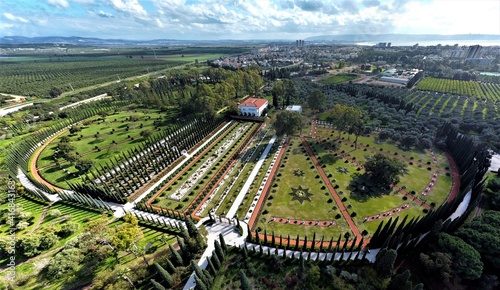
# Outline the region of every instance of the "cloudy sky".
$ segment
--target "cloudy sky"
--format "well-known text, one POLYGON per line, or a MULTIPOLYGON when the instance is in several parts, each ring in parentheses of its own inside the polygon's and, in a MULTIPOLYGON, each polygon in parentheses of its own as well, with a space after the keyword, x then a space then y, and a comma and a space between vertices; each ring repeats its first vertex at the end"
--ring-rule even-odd
POLYGON ((322 1, 318 0, 0 0, 0 36, 77 36, 107 38, 146 39, 172 38, 177 39, 295 39, 318 35, 399 33, 414 34, 500 34, 500 0, 326 0, 322 1))

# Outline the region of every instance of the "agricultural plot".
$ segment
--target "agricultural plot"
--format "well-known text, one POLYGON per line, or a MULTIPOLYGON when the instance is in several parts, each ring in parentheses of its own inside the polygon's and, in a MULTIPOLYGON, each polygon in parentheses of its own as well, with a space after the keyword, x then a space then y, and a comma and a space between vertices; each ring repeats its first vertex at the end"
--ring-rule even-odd
POLYGON ((480 83, 473 81, 467 81, 444 79, 440 79, 428 77, 423 79, 416 85, 416 89, 423 90, 432 91, 455 94, 460 95, 465 95, 475 97, 481 99, 486 99, 494 101, 496 100, 500 100, 500 85, 491 83, 480 83))
POLYGON ((96 117, 83 121, 80 126, 80 131, 73 133, 66 131, 48 145, 41 153, 37 161, 37 167, 41 176, 51 183, 60 187, 67 187, 66 182, 81 182, 80 176, 81 172, 75 168, 75 162, 71 162, 61 156, 61 143, 67 142, 73 149, 75 156, 81 159, 93 160, 93 169, 105 166, 108 161, 114 159, 120 161, 125 158, 124 153, 134 149, 148 138, 158 135, 161 131, 173 126, 171 119, 177 113, 174 111, 164 112, 148 109, 130 111, 126 110, 104 117, 96 117))
POLYGON ((164 60, 129 58, 122 56, 124 58, 108 57, 101 57, 87 58, 78 60, 68 59, 61 60, 44 58, 38 58, 32 62, 24 61, 3 62, 0 74, 0 92, 22 95, 27 95, 48 96, 51 88, 54 87, 60 88, 63 92, 112 81, 117 81, 123 78, 148 73, 148 71, 152 71, 164 69, 170 66, 180 65, 189 62, 181 60, 164 60))

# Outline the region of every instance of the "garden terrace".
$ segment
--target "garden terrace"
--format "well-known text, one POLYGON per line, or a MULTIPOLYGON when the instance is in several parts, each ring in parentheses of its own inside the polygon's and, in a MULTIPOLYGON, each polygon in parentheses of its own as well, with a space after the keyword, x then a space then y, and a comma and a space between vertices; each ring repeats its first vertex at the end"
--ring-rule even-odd
POLYGON ((173 166, 178 160, 181 154, 205 137, 214 127, 218 125, 218 122, 199 123, 195 120, 191 120, 187 125, 177 127, 174 131, 166 132, 161 136, 153 140, 148 140, 145 145, 129 154, 130 157, 117 166, 113 164, 113 169, 108 168, 109 172, 105 174, 100 174, 99 181, 107 184, 111 178, 111 184, 122 184, 118 188, 119 192, 126 181, 130 181, 134 182, 131 190, 129 186, 128 192, 137 190, 153 177, 165 169, 173 166), (195 128, 198 126, 202 127, 208 131, 195 128), (136 176, 143 177, 139 181, 136 176))
POLYGON ((235 127, 235 131, 229 132, 227 140, 226 138, 223 143, 218 143, 218 147, 213 153, 209 150, 210 155, 207 154, 206 158, 200 159, 204 161, 199 167, 195 169, 193 173, 176 189, 174 191, 168 198, 178 201, 184 197, 192 188, 207 172, 220 158, 233 144, 241 135, 249 127, 245 124, 242 125, 235 127))
POLYGON ((169 122, 176 112, 171 110, 166 114, 155 110, 144 109, 132 112, 127 110, 103 117, 95 117, 82 121, 80 126, 81 130, 73 133, 66 131, 53 140, 39 155, 36 165, 40 175, 46 180, 53 184, 63 188, 67 186, 66 182, 81 183, 80 175, 72 162, 67 161, 58 151, 59 145, 63 139, 74 148, 75 155, 79 158, 92 160, 94 169, 90 174, 97 176, 104 166, 109 166, 107 162, 119 162, 124 160, 124 152, 137 151, 137 146, 145 141, 145 137, 140 133, 147 130, 152 137, 161 135, 161 131, 175 126, 169 122))
POLYGON ((255 123, 238 123, 229 129, 200 154, 182 171, 165 185, 161 189, 162 194, 154 198, 152 204, 153 208, 160 207, 172 208, 179 211, 184 211, 188 210, 192 212, 209 194, 215 187, 217 181, 223 178, 225 172, 230 166, 233 161, 241 152, 248 140, 259 126, 255 123), (200 169, 203 168, 204 174, 197 174, 196 182, 193 182, 190 186, 190 192, 179 201, 175 201, 166 197, 167 194, 170 194, 182 186, 181 180, 188 179, 200 169), (221 151, 216 160, 209 165, 205 163, 212 158, 216 151, 221 151))
MULTIPOLYGON (((357 214, 353 218, 360 229, 372 232, 376 229, 375 225, 363 223, 365 217, 378 216, 382 218, 387 218, 402 211, 391 212, 395 209, 400 208, 405 204, 409 204, 402 214, 412 217, 421 215, 430 209, 443 203, 452 189, 452 179, 448 161, 443 153, 433 153, 416 150, 408 151, 402 151, 395 146, 386 142, 378 142, 372 137, 358 137, 358 149, 354 150, 353 144, 344 137, 340 140, 336 139, 338 135, 334 132, 322 142, 316 142, 312 144, 316 155, 320 158, 323 167, 333 176, 338 192, 343 194, 347 200, 347 205, 352 216, 353 211, 357 214), (364 170, 362 165, 367 155, 372 155, 376 153, 381 153, 390 157, 402 160, 407 163, 407 172, 400 178, 400 182, 389 191, 371 193, 372 197, 367 197, 363 192, 363 187, 367 191, 372 188, 370 184, 355 183, 351 177, 356 173, 362 174, 364 170), (385 213, 392 213, 389 215, 382 215, 385 213)), ((318 134, 322 135, 330 129, 318 128, 318 134)))
POLYGON ((291 138, 290 142, 282 159, 277 173, 272 181, 272 185, 269 189, 270 191, 264 204, 261 214, 258 218, 254 227, 262 233, 265 229, 269 235, 272 231, 276 235, 289 235, 293 237, 297 235, 307 235, 312 236, 315 232, 328 238, 337 236, 349 230, 345 221, 340 214, 337 220, 335 217, 337 213, 341 214, 331 196, 331 194, 327 189, 316 168, 313 164, 306 150, 298 138, 291 138), (318 227, 306 225, 302 225, 298 220, 327 220, 336 221, 337 225, 326 229, 322 227, 318 227), (285 224, 269 222, 272 217, 278 217, 296 220, 297 224, 285 224))
MULTIPOLYGON (((122 165, 113 167, 113 169, 119 173, 120 177, 112 174, 112 172, 107 175, 100 174, 100 179, 104 187, 105 191, 93 193, 93 195, 116 196, 127 196, 139 189, 151 179, 153 175, 157 174, 166 168, 178 162, 178 159, 186 150, 195 146, 223 121, 223 119, 215 119, 207 122, 202 122, 195 120, 188 120, 186 125, 164 134, 155 140, 148 141, 146 145, 129 153, 130 158, 125 160, 122 165), (116 181, 110 185, 101 178, 105 177, 116 181), (148 168, 153 172, 148 175, 148 168), (116 189, 117 193, 115 193, 110 188, 116 189)), ((81 190, 85 191, 85 189, 74 188, 77 190, 81 190)), ((95 182, 90 185, 96 186, 95 182)))
MULTIPOLYGON (((317 139, 307 139, 306 143, 310 146, 314 157, 318 159, 321 169, 325 172, 359 231, 366 235, 374 232, 380 222, 371 222, 398 215, 407 215, 411 218, 421 216, 431 209, 440 205, 446 200, 452 188, 452 172, 447 158, 438 150, 422 151, 418 150, 404 151, 389 142, 383 142, 369 136, 358 136, 358 149, 354 149, 353 141, 349 141, 347 133, 341 134, 341 139, 337 139, 338 133, 330 128, 325 128, 325 123, 319 122, 316 132, 317 139), (407 173, 401 177, 397 186, 385 192, 372 192, 373 197, 368 197, 360 190, 373 190, 370 184, 353 185, 353 177, 364 172, 362 164, 366 156, 381 153, 404 161, 407 165, 407 173)), ((266 230, 267 235, 274 231, 274 235, 311 235, 315 233, 328 238, 350 230, 339 210, 339 206, 335 203, 322 180, 318 178, 317 170, 304 147, 294 143, 300 141, 294 138, 284 158, 279 172, 257 223, 257 230, 266 230), (316 191, 323 192, 329 200, 319 201, 308 209, 302 209, 304 205, 313 204, 316 191), (329 221, 336 222, 326 230, 322 229, 320 221, 329 221), (293 189, 303 194, 292 198, 289 194, 293 193, 293 189), (275 223, 277 218, 284 222, 275 223), (279 180, 287 180, 285 184, 279 180), (268 217, 275 221, 270 222, 268 217), (314 184, 315 178, 318 185, 314 184), (289 204, 295 201, 295 205, 289 204)))
POLYGON ((166 207, 166 203, 174 201, 169 196, 176 190, 180 189, 185 180, 190 176, 191 172, 195 171, 201 168, 203 164, 212 154, 216 146, 221 146, 231 133, 231 132, 235 131, 239 124, 234 121, 215 137, 206 147, 202 149, 202 152, 193 157, 193 160, 182 169, 176 176, 172 178, 157 191, 152 198, 149 199, 147 203, 150 204, 150 203, 160 207, 166 207))
MULTIPOLYGON (((247 179, 253 167, 251 165, 255 164, 263 152, 271 138, 270 129, 265 131, 261 131, 260 136, 254 138, 254 142, 259 142, 252 147, 250 145, 246 152, 246 154, 242 156, 241 163, 237 169, 232 171, 230 175, 227 178, 228 184, 221 189, 219 194, 213 198, 213 203, 206 208, 215 211, 215 214, 221 216, 226 214, 243 185, 247 179)), ((253 201, 249 197, 254 196, 251 194, 247 194, 241 206, 243 208, 250 206, 246 203, 253 201)), ((254 185, 256 181, 254 183, 250 188, 250 190, 255 190, 254 185)), ((265 164, 261 167, 265 169, 265 164)), ((244 216, 238 213, 238 216, 244 216)), ((260 174, 262 172, 262 168, 259 173, 260 174)))
POLYGON ((212 200, 217 193, 231 174, 240 160, 244 158, 248 150, 250 140, 255 140, 257 134, 259 130, 262 126, 254 126, 253 124, 253 129, 251 133, 246 136, 244 140, 242 140, 221 168, 219 168, 217 172, 210 182, 205 187, 196 198, 196 204, 194 200, 189 207, 191 207, 194 202, 196 207, 194 210, 195 216, 199 217, 203 217, 202 213, 212 202, 212 200), (200 196, 204 199, 200 202, 200 196))

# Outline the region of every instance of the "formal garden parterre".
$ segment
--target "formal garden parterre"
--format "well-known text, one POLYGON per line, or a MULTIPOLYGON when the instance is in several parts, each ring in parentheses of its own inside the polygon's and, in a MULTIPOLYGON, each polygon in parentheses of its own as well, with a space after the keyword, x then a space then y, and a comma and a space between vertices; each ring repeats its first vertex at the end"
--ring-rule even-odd
MULTIPOLYGON (((125 214, 123 223, 119 221, 109 241, 97 231, 94 237, 104 244, 109 243, 129 253, 121 257, 111 248, 104 257, 105 265, 127 262, 142 256, 149 267, 145 253, 158 241, 137 245, 132 237, 142 235, 145 226, 158 227, 163 231, 176 235, 181 254, 170 246, 170 263, 165 263, 175 275, 164 274, 161 266, 154 266, 170 287, 187 279, 185 266, 198 257, 205 244, 190 217, 222 221, 221 216, 236 217, 236 229, 241 231, 247 225, 240 220, 248 221, 248 243, 244 247, 263 254, 263 244, 270 253, 296 256, 300 249, 310 258, 313 251, 328 252, 323 259, 356 260, 365 258, 368 248, 387 247, 402 251, 411 249, 421 240, 416 237, 431 230, 453 212, 467 195, 471 205, 477 203, 487 154, 472 141, 459 134, 451 124, 444 125, 437 131, 435 143, 420 142, 429 136, 418 139, 400 136, 396 145, 397 134, 381 128, 383 122, 372 124, 372 135, 333 130, 336 124, 314 121, 302 131, 310 132, 310 136, 275 136, 266 119, 263 124, 231 121, 221 115, 211 119, 198 116, 179 120, 174 112, 160 112, 138 107, 120 113, 115 109, 129 102, 108 100, 83 108, 69 119, 55 123, 46 130, 33 135, 14 147, 8 164, 10 173, 23 179, 24 193, 34 199, 65 200, 55 204, 82 204, 106 213, 125 214), (404 173, 398 182, 382 188, 362 178, 370 158, 379 155, 387 157, 402 165, 404 173), (455 167, 443 153, 446 148, 457 162, 455 167), (61 157, 49 159, 57 151, 63 153, 61 157), (55 192, 60 187, 67 187, 69 191, 55 192), (49 144, 43 151, 36 148, 43 144, 49 144), (85 156, 95 161, 84 164, 85 156), (44 179, 39 179, 37 171, 41 172, 44 179), (256 175, 248 173, 257 169, 256 175)), ((61 226, 48 224, 58 233, 78 227, 63 217, 53 219, 61 226)), ((425 99, 415 105, 421 107, 415 117, 423 116, 427 107, 435 113, 440 106, 425 99)), ((395 104, 397 99, 365 91, 367 97, 395 104)), ((463 217, 440 224, 447 230, 455 228, 464 221, 463 217)), ((198 284, 206 282, 207 277, 191 262, 198 284)), ((399 102, 400 109, 414 114, 414 104, 399 102)), ((63 249, 53 263, 63 260, 71 249, 63 249)), ((32 225, 30 229, 47 229, 43 221, 32 225)), ((219 252, 225 241, 222 237, 214 255, 224 258, 219 252)), ((51 269, 51 273, 60 275, 69 269, 51 269)), ((44 206, 39 220, 49 213, 44 206)), ((127 283, 127 272, 119 274, 127 283)), ((213 265, 208 268, 214 274, 218 274, 213 265)), ((465 115, 468 101, 461 106, 465 115)), ((353 89, 338 87, 338 91, 353 89)), ((474 103, 472 111, 480 107, 474 103)), ((313 256, 318 261, 320 253, 313 256)))
MULTIPOLYGON (((356 226, 356 231, 367 237, 376 230, 378 223, 366 222, 385 218, 403 213, 416 218, 445 201, 451 187, 451 173, 445 157, 439 154, 431 155, 427 152, 402 151, 395 146, 372 137, 358 136, 355 151, 353 143, 345 133, 337 140, 337 132, 331 130, 331 125, 323 122, 318 126, 314 120, 312 130, 316 139, 290 139, 276 174, 266 195, 266 199, 254 226, 258 231, 265 230, 276 235, 311 235, 316 234, 332 238, 344 233, 353 234, 340 208, 345 207, 349 218, 356 226), (366 155, 380 152, 408 162, 407 172, 398 185, 378 198, 366 198, 359 192, 353 191, 352 177, 363 172, 362 163, 366 155), (291 220, 291 224, 270 222, 276 217, 291 220), (331 194, 337 194, 343 206, 338 205, 331 194), (321 178, 318 169, 328 176, 327 182, 321 178), (330 227, 317 227, 330 220, 330 227), (312 158, 318 159, 319 164, 313 164, 312 158), (431 179, 433 184, 432 189, 428 187, 431 179), (334 193, 328 190, 329 186, 334 188, 334 193)), ((220 179, 223 172, 215 176, 221 166, 228 170, 232 160, 225 151, 234 146, 246 136, 248 143, 252 134, 247 135, 251 128, 257 128, 255 124, 233 124, 194 159, 160 188, 156 197, 149 199, 145 206, 160 212, 190 213, 206 199, 208 193, 217 182, 209 182, 216 177, 220 179), (202 200, 198 200, 203 191, 202 200)), ((148 116, 141 120, 146 111, 128 117, 119 114, 83 120, 81 134, 73 134, 76 141, 88 143, 74 147, 89 149, 90 154, 100 153, 89 142, 101 141, 106 149, 114 143, 108 139, 114 134, 121 135, 124 141, 146 143, 146 139, 139 134, 145 130, 151 130, 148 137, 163 128, 157 128, 157 124, 167 122, 148 116), (101 138, 104 124, 109 130, 101 138), (138 133, 135 138, 128 133, 134 130, 138 133), (120 132, 120 126, 126 130, 120 132)), ((239 216, 244 215, 263 177, 262 175, 254 181, 239 212, 239 216)), ((100 171, 89 173, 103 183, 113 174, 121 174, 116 165, 98 166, 102 169, 108 169, 109 174, 100 171)), ((223 215, 231 203, 232 196, 242 188, 236 186, 223 201, 216 202, 217 210, 214 214, 223 215), (227 204, 224 211, 220 211, 221 204, 227 204)), ((70 132, 58 137, 52 146, 52 151, 68 136, 70 132)), ((131 194, 146 182, 147 176, 142 175, 143 179, 131 188, 131 194)), ((129 158, 139 158, 139 150, 129 149, 129 158)), ((251 155, 245 164, 254 162, 261 152, 251 155)), ((269 166, 271 159, 266 158, 262 172, 269 166)), ((50 168, 56 166, 38 161, 39 165, 50 168)), ((50 156, 44 149, 39 160, 50 156)), ((195 147, 183 147, 186 155, 195 147)), ((265 142, 256 146, 254 150, 266 146, 265 142)), ((161 141, 168 144, 168 138, 156 138, 161 141)), ((236 155, 242 153, 245 144, 241 144, 240 149, 236 155)), ((147 149, 139 147, 142 154, 147 154, 147 149)), ((244 182, 247 173, 243 173, 240 185, 244 182)), ((267 130, 260 138, 269 138, 267 130)), ((114 161, 126 160, 126 154, 114 161)), ((149 167, 154 163, 154 159, 149 158, 149 167)), ((192 127, 184 127, 183 135, 192 127)), ((215 208, 209 202, 205 207, 215 208)), ((369 183, 361 186, 369 188, 369 183)), ((208 216, 208 211, 204 211, 204 216, 208 216)), ((136 167, 135 172, 143 171, 136 167)), ((180 153, 180 159, 186 157, 180 153)), ((247 155, 242 154, 241 160, 247 155)), ((237 177, 232 183, 238 182, 237 177)))

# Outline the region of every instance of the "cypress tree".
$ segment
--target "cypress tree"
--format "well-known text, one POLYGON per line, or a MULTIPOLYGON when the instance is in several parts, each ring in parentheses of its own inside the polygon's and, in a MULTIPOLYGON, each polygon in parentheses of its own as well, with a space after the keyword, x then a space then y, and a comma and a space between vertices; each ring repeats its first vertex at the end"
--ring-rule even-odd
POLYGON ((331 252, 332 248, 333 239, 333 235, 330 240, 327 252, 331 252))
POLYGON ((180 255, 175 249, 172 245, 173 244, 169 244, 169 248, 171 252, 171 257, 174 263, 178 266, 183 266, 184 264, 182 257, 180 255))
POLYGON ((188 255, 188 251, 186 246, 184 242, 184 239, 179 236, 177 236, 177 240, 180 248, 184 256, 188 255))
POLYGON ((172 273, 176 272, 176 268, 172 263, 168 257, 166 259, 166 264, 168 271, 170 271, 172 273))
POLYGON ((155 261, 154 265, 158 274, 160 275, 162 279, 167 285, 167 287, 171 287, 175 284, 173 284, 173 279, 169 273, 162 267, 156 262, 155 261))
POLYGON ((213 276, 215 277, 216 276, 218 271, 216 270, 214 265, 211 259, 207 259, 208 264, 208 268, 213 276))
POLYGON ((207 287, 208 286, 210 285, 210 280, 205 274, 202 270, 197 263, 192 260, 190 262, 191 266, 193 269, 195 273, 195 275, 199 277, 207 287))
POLYGON ((303 251, 301 250, 299 259, 299 263, 297 276, 301 279, 305 276, 305 262, 303 256, 303 251))
POLYGON ((196 275, 195 275, 196 287, 195 289, 204 290, 209 290, 209 289, 200 278, 196 275))
POLYGON ((377 256, 374 267, 379 276, 383 278, 388 278, 391 276, 394 263, 397 257, 397 253, 395 250, 391 249, 387 250, 388 249, 381 249, 377 255, 377 256))
POLYGON ((227 252, 228 249, 223 236, 221 232, 219 235, 219 238, 221 247, 224 252, 224 253, 228 253, 227 252))
POLYGON ((190 237, 193 238, 197 236, 198 234, 198 230, 192 220, 190 216, 185 216, 185 223, 190 237))
POLYGON ((243 246, 242 253, 243 251, 243 256, 246 260, 248 257, 248 252, 246 242, 245 243, 243 246))
POLYGON ((248 224, 246 222, 247 230, 247 234, 248 232, 247 236, 247 240, 248 242, 252 242, 252 239, 251 230, 248 224))
POLYGON ((180 233, 182 237, 186 243, 189 243, 191 237, 190 236, 186 228, 187 227, 181 226, 183 225, 179 222, 180 233))
POLYGON ((166 290, 166 288, 161 285, 161 284, 157 282, 153 279, 150 279, 150 280, 153 285, 154 289, 159 290, 166 290))
POLYGON ((221 245, 220 245, 219 241, 215 240, 214 242, 215 248, 215 252, 221 262, 222 261, 225 259, 224 251, 222 249, 221 245))
POLYGON ((333 252, 337 252, 338 251, 340 247, 341 239, 342 235, 340 234, 339 233, 339 237, 338 239, 335 247, 335 251, 333 252))
POLYGON ((245 290, 252 290, 253 288, 250 282, 250 281, 243 270, 241 268, 239 272, 241 287, 240 285, 240 289, 245 290))
POLYGON ((210 258, 212 262, 213 263, 216 270, 220 270, 221 266, 221 263, 216 254, 215 252, 216 251, 212 252, 212 254, 210 258))

